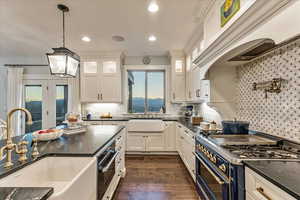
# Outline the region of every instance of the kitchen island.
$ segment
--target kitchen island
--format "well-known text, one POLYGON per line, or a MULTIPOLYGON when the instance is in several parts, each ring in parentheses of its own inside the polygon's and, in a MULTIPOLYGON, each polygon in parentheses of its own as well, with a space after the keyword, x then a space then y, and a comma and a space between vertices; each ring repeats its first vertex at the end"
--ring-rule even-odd
MULTIPOLYGON (((29 142, 27 155, 28 159, 24 164, 17 161, 17 155, 13 154, 13 160, 14 166, 6 170, 3 166, 5 160, 0 161, 0 178, 3 178, 13 173, 46 157, 93 157, 97 154, 103 150, 103 148, 119 135, 125 127, 123 126, 106 126, 92 125, 87 127, 87 131, 82 133, 71 135, 64 135, 57 139, 52 141, 42 142, 38 142, 38 148, 40 155, 36 159, 32 159, 31 154, 32 150, 31 146, 32 140, 32 135, 30 134, 23 136, 14 137, 12 141, 17 142, 24 137, 29 142)), ((29 195, 28 192, 35 193, 41 193, 41 188, 36 188, 36 191, 33 186, 30 190, 25 190, 21 188, 17 188, 18 192, 18 196, 23 196, 19 194, 24 192, 24 195, 29 195)), ((43 196, 40 196, 40 199, 44 199, 50 194, 46 192, 43 196)), ((0 143, 1 146, 6 142, 2 140, 0 143)), ((5 191, 9 188, 0 188, 1 190, 5 191)), ((17 195, 14 199, 18 200, 17 195)), ((25 184, 24 187, 28 187, 25 184)), ((51 188, 48 190, 51 192, 51 188)))

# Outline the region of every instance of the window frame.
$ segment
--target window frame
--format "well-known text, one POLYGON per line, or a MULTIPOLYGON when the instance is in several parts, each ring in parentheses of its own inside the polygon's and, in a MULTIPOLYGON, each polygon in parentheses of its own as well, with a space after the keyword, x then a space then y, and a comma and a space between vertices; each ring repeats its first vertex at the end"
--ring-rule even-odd
MULTIPOLYGON (((42 129, 50 128, 56 126, 56 86, 60 86, 64 85, 68 86, 68 105, 67 112, 70 112, 72 100, 71 101, 70 95, 72 95, 71 86, 68 81, 69 80, 63 79, 55 79, 39 78, 35 78, 35 75, 33 78, 31 77, 27 79, 23 79, 23 93, 22 104, 24 108, 25 106, 25 89, 26 85, 41 85, 42 87, 42 129)), ((25 133, 25 118, 22 117, 22 133, 25 133)))
MULTIPOLYGON (((160 113, 159 111, 157 112, 148 112, 148 78, 147 74, 153 72, 162 72, 163 74, 163 94, 164 92, 163 97, 164 98, 163 102, 165 110, 164 111, 164 115, 166 112, 166 73, 167 73, 165 69, 126 69, 126 78, 127 84, 125 85, 128 85, 128 73, 131 72, 145 72, 145 98, 144 103, 145 107, 145 111, 141 113, 136 112, 129 112, 128 101, 129 103, 129 95, 127 98, 127 113, 134 114, 149 114, 160 113)), ((129 88, 127 86, 127 88, 126 92, 128 93, 129 88)))

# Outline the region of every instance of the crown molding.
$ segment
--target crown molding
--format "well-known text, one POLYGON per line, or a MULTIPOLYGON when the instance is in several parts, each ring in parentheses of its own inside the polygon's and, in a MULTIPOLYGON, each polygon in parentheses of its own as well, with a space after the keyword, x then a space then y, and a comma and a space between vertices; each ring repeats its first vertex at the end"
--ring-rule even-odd
POLYGON ((294 1, 286 0, 275 0, 273 1, 255 1, 255 3, 249 4, 247 10, 243 13, 241 15, 238 19, 228 26, 226 30, 222 30, 222 32, 216 35, 216 37, 211 40, 211 42, 193 62, 195 64, 199 67, 203 66, 209 63, 216 58, 220 56, 228 50, 232 45, 240 40, 246 36, 260 25, 272 17, 276 13, 287 6, 289 4, 294 3, 294 1))

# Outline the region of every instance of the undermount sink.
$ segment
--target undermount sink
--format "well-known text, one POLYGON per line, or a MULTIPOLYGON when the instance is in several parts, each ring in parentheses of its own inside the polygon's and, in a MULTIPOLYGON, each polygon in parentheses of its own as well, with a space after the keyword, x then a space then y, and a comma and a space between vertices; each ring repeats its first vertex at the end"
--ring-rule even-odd
POLYGON ((89 200, 96 200, 96 179, 97 175, 96 168, 96 158, 92 157, 46 157, 2 179, 0 179, 0 187, 54 187, 54 193, 50 196, 49 200, 64 200, 69 199, 76 200, 80 200, 84 199, 89 200))

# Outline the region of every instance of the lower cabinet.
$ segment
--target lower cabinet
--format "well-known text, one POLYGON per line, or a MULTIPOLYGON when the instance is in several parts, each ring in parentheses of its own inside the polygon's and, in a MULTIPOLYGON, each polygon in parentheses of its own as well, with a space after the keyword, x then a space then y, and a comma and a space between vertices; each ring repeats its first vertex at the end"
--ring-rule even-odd
POLYGON ((116 137, 116 151, 119 153, 115 161, 115 174, 109 186, 102 199, 103 200, 111 200, 113 197, 115 190, 116 190, 120 180, 123 176, 124 178, 126 173, 125 162, 125 150, 126 144, 125 146, 126 138, 126 129, 123 129, 116 137))
POLYGON ((127 136, 127 151, 145 151, 146 147, 146 143, 145 136, 142 134, 138 134, 128 133, 127 136))
POLYGON ((246 200, 270 200, 268 199, 277 200, 296 200, 296 199, 278 187, 250 169, 246 167, 245 170, 245 176, 246 196, 246 200))
POLYGON ((195 142, 194 133, 192 132, 182 125, 178 123, 177 122, 176 129, 176 147, 179 154, 186 167, 194 180, 195 182, 195 154, 194 156, 195 148, 195 142))
POLYGON ((147 151, 151 152, 158 151, 164 151, 165 147, 164 138, 164 134, 162 133, 137 133, 133 133, 129 132, 127 135, 127 151, 142 151, 140 152, 147 151))
POLYGON ((175 126, 175 122, 165 122, 165 128, 163 132, 159 133, 146 133, 128 132, 127 135, 127 146, 126 150, 129 152, 175 152, 176 150, 176 139, 175 126))

